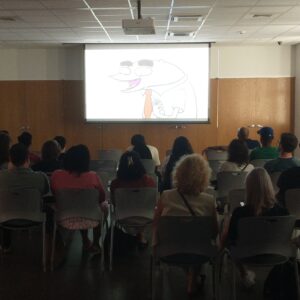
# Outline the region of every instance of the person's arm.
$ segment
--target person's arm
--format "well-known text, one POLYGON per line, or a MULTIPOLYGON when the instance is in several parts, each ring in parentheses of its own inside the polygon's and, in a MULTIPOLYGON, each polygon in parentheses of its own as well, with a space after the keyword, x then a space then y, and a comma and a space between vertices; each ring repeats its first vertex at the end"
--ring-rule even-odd
POLYGON ((39 188, 41 195, 47 195, 45 194, 49 193, 50 189, 49 181, 47 175, 42 172, 39 172, 39 173, 41 177, 41 183, 39 188))
POLYGON ((158 201, 154 211, 153 226, 153 231, 152 246, 154 247, 156 246, 158 242, 157 237, 157 230, 159 218, 161 217, 163 209, 163 204, 162 198, 164 197, 164 193, 163 193, 158 201))

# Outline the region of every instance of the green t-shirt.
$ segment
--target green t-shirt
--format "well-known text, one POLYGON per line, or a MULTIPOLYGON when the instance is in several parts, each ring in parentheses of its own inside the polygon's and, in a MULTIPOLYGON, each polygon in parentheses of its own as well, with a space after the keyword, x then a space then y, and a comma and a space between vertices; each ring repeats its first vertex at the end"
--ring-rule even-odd
POLYGON ((265 163, 264 168, 269 172, 267 173, 282 172, 293 167, 295 167, 300 166, 300 160, 299 160, 295 158, 279 158, 272 160, 265 163))
POLYGON ((257 148, 252 151, 250 155, 250 160, 259 159, 273 159, 278 158, 279 154, 279 151, 277 147, 273 147, 269 146, 271 147, 265 147, 257 148))

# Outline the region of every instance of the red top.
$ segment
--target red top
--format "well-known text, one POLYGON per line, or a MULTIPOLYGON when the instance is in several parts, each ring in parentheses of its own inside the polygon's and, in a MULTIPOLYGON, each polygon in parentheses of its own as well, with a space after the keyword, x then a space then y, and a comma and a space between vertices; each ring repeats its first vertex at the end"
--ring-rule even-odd
POLYGON ((129 180, 114 179, 111 183, 110 188, 112 196, 113 194, 115 189, 120 188, 133 188, 152 187, 156 187, 156 184, 152 178, 145 174, 142 178, 136 180, 132 180, 128 181, 129 180))
POLYGON ((87 189, 94 188, 99 191, 99 201, 100 203, 105 201, 105 193, 102 185, 99 178, 95 172, 92 171, 81 173, 79 177, 76 173, 71 173, 65 170, 57 170, 52 173, 51 179, 51 188, 54 194, 56 190, 67 189, 87 189))

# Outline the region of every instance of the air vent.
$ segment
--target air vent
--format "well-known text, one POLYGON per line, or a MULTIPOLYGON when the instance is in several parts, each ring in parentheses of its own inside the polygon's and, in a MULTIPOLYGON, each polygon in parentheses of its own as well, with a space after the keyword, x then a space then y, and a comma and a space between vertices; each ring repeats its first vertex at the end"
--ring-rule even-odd
POLYGON ((256 14, 252 15, 252 18, 271 18, 272 16, 272 14, 256 14))
POLYGON ((0 16, 0 21, 9 22, 13 22, 17 21, 17 17, 11 16, 2 16, 1 18, 0 16))
POLYGON ((193 37, 194 33, 195 32, 168 32, 168 36, 173 37, 193 37))
POLYGON ((172 16, 171 21, 174 22, 201 22, 203 20, 203 16, 201 15, 181 15, 177 16, 172 16))

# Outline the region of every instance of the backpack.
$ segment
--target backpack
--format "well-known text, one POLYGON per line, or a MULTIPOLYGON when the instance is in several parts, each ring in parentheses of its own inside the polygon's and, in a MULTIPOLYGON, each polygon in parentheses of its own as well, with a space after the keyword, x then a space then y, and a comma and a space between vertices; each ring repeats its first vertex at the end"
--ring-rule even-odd
MULTIPOLYGON (((264 284, 264 298, 270 300, 297 300, 297 288, 296 284, 295 277, 294 263, 291 261, 287 261, 286 263, 273 267, 270 272, 264 284)), ((299 265, 297 261, 298 271, 299 273, 299 265)))

